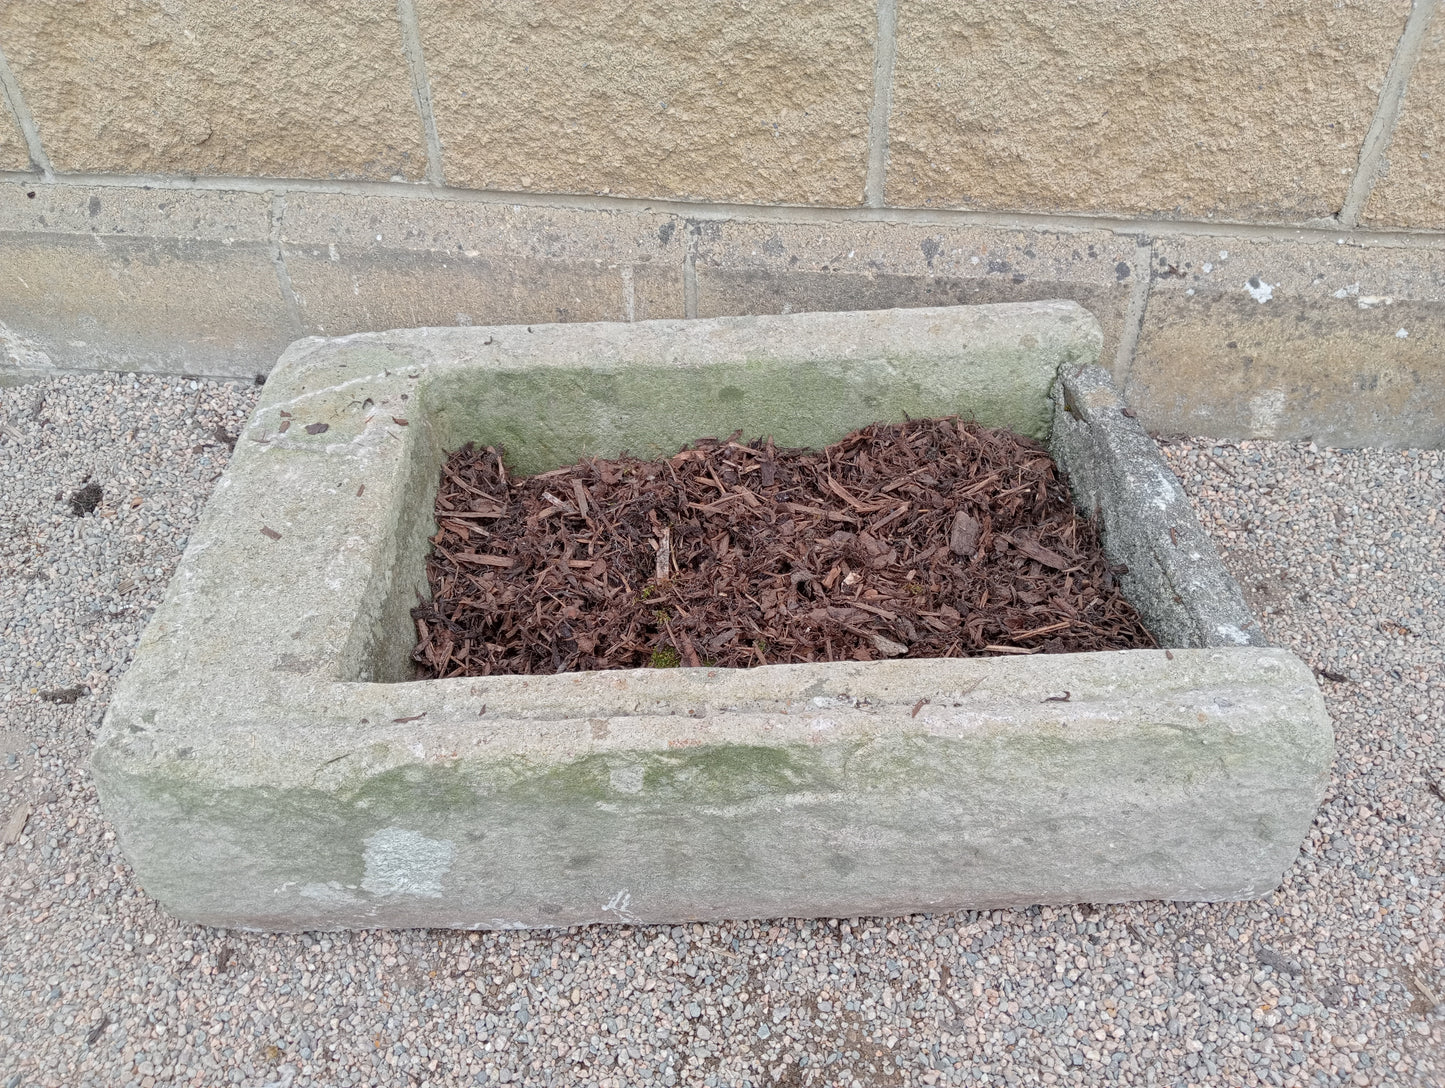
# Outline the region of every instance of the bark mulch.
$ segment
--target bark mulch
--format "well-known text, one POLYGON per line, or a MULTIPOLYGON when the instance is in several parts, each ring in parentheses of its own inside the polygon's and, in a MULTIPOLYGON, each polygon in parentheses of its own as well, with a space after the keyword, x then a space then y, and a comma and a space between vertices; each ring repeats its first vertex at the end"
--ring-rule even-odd
POLYGON ((434 600, 413 610, 419 639, 414 658, 429 677, 543 673, 652 666, 747 666, 795 662, 1070 652, 1155 646, 1154 641, 1118 588, 1091 521, 1078 515, 1048 454, 1037 442, 950 418, 868 426, 822 451, 776 448, 771 440, 703 439, 665 461, 591 460, 523 479, 511 478, 499 449, 467 446, 446 461, 436 506, 439 529, 427 567, 434 600))

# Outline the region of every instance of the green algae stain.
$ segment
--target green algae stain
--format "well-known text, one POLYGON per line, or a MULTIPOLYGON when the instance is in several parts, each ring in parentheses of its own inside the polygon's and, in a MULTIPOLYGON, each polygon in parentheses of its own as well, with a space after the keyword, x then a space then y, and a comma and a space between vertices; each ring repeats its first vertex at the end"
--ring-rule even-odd
POLYGON ((1046 434, 1050 407, 1045 380, 1035 388, 1015 377, 997 380, 1015 369, 1010 358, 980 360, 967 370, 941 369, 937 360, 914 360, 902 356, 833 362, 799 359, 720 363, 693 367, 624 366, 606 369, 538 366, 520 370, 478 369, 435 375, 425 401, 435 414, 447 449, 471 442, 506 446, 516 472, 529 474, 568 464, 583 456, 615 456, 624 451, 643 458, 670 454, 700 436, 742 432, 746 440, 770 434, 779 444, 823 447, 866 423, 959 414, 988 425, 1011 427, 1025 434, 1046 434))
POLYGON ((727 744, 659 751, 629 751, 591 754, 514 781, 505 791, 510 800, 546 808, 604 804, 632 807, 679 804, 705 806, 736 804, 762 797, 802 793, 828 793, 842 788, 841 778, 824 753, 809 749, 727 744))
POLYGON ((410 764, 368 777, 348 798, 354 807, 369 810, 373 819, 393 820, 425 814, 464 810, 475 805, 478 791, 466 769, 458 762, 438 765, 410 764))

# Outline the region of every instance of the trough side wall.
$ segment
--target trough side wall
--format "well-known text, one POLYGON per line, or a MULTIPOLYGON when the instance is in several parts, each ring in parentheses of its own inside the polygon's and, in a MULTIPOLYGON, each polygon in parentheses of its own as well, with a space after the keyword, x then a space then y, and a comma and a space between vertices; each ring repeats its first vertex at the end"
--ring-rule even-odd
POLYGON ((1208 6, 1102 0, 1048 6, 1015 0, 760 0, 750 3, 467 4, 445 0, 253 6, 99 2, 0 4, 0 383, 61 370, 118 369, 253 379, 295 338, 394 328, 695 317, 1070 298, 1094 311, 1105 333, 1105 360, 1141 422, 1152 431, 1395 446, 1445 442, 1445 0, 1225 0, 1208 6))

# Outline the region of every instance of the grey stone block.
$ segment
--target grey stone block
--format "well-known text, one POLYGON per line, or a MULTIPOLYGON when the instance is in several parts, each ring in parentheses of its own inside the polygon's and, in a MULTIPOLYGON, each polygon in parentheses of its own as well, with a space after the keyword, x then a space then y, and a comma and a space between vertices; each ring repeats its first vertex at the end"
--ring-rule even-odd
MULTIPOLYGON (((412 627, 440 458, 467 438, 508 443, 522 470, 542 470, 585 453, 658 452, 704 433, 774 433, 780 442, 821 444, 871 420, 957 412, 1044 438, 1051 432, 1054 377, 1092 364, 1101 338, 1095 321, 1072 303, 646 323, 410 331, 296 343, 278 365, 108 712, 92 762, 103 804, 144 887, 179 917, 232 926, 285 929, 373 926, 509 927, 795 915, 853 915, 1045 902, 1240 898, 1268 893, 1293 858, 1323 792, 1332 751, 1331 728, 1311 672, 1288 651, 1253 645, 1040 657, 668 670, 406 682, 412 627)), ((1118 435, 1070 445, 1069 458, 1118 457, 1118 435)))
POLYGON ((1057 407, 1050 444, 1055 461, 1067 474, 1078 509, 1100 520, 1106 555, 1121 567, 1120 582, 1155 637, 1164 645, 1183 647, 1266 645, 1263 631, 1248 610, 1239 587, 1223 567, 1208 537, 1197 523, 1184 492, 1153 442, 1125 405, 1106 372, 1096 366, 1063 367, 1052 393, 1057 407))

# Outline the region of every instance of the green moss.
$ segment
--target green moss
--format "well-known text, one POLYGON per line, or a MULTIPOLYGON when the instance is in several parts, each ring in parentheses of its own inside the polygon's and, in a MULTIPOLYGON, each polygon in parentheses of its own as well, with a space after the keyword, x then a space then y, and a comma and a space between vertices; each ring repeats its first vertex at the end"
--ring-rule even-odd
POLYGON ((660 669, 678 668, 681 663, 681 658, 677 650, 671 647, 665 647, 655 650, 652 654, 650 660, 650 667, 660 669))
POLYGON ((349 796, 352 804, 392 819, 422 812, 464 808, 474 803, 478 792, 460 763, 438 765, 410 764, 369 777, 349 796))
POLYGON ((647 808, 663 803, 697 805, 733 804, 759 797, 808 792, 828 793, 843 788, 842 762, 837 751, 831 753, 808 747, 777 748, 758 745, 720 744, 673 750, 596 754, 549 767, 537 774, 515 781, 504 791, 507 802, 543 813, 582 806, 595 811, 596 803, 647 808))

